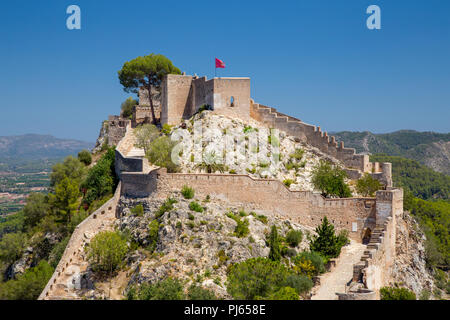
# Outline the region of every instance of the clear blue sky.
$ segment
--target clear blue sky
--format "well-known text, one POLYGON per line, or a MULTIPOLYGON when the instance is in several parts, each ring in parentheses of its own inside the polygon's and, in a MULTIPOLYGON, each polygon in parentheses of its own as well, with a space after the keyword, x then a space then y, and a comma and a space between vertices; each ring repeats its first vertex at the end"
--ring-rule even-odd
POLYGON ((165 54, 184 72, 212 77, 214 55, 225 61, 227 68, 218 70, 221 76, 250 76, 252 80, 252 96, 257 102, 272 106, 312 124, 319 125, 326 131, 349 130, 387 132, 403 129, 426 131, 448 132, 450 127, 450 1, 424 0, 395 1, 363 0, 329 1, 308 0, 282 1, 140 1, 72 0, 19 1, 5 0, 0 2, 0 135, 43 133, 60 137, 96 141, 102 121, 110 114, 118 114, 121 102, 128 96, 122 89, 116 74, 126 60, 153 52, 165 54), (72 3, 81 7, 82 29, 70 31, 66 27, 66 9, 72 3), (372 4, 381 6, 381 30, 367 30, 365 9, 372 4))

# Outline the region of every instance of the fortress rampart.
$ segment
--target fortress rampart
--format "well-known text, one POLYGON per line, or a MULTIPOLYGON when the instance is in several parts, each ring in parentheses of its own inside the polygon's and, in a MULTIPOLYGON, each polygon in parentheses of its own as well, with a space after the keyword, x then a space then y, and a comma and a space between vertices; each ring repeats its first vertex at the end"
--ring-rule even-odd
POLYGON ((81 261, 80 257, 88 240, 87 236, 88 232, 92 236, 99 232, 104 230, 105 225, 108 221, 112 221, 117 216, 116 212, 116 206, 121 193, 121 182, 119 182, 113 197, 91 214, 76 227, 72 234, 61 258, 52 276, 37 300, 60 299, 70 299, 66 291, 68 284, 63 281, 73 273, 73 269, 80 266, 76 262, 81 261))
POLYGON ((347 293, 337 293, 339 300, 379 299, 379 288, 389 285, 396 252, 396 223, 397 219, 401 219, 403 212, 403 189, 391 189, 389 190, 382 190, 377 192, 376 197, 376 210, 377 214, 376 225, 371 234, 370 241, 367 246, 367 249, 359 262, 353 266, 353 278, 347 289, 347 293), (353 291, 349 288, 356 283, 362 283, 364 288, 353 291))
MULTIPOLYGON (((308 191, 292 191, 279 181, 274 179, 255 179, 247 175, 227 174, 207 174, 167 173, 163 167, 145 173, 137 171, 132 172, 118 169, 122 184, 121 194, 130 197, 154 197, 163 199, 175 191, 179 191, 184 184, 194 188, 198 196, 214 195, 225 196, 230 202, 239 203, 244 203, 256 209, 266 210, 306 226, 315 227, 321 223, 321 219, 325 216, 334 224, 337 230, 345 229, 349 231, 349 236, 360 243, 367 229, 375 230, 377 224, 382 225, 389 215, 388 207, 397 210, 402 210, 402 206, 395 197, 387 198, 381 197, 392 194, 397 194, 397 189, 378 191, 376 198, 324 198, 321 194, 308 191)), ((124 157, 119 154, 116 160, 117 168, 126 168, 122 163, 124 157)))
POLYGON ((299 140, 317 148, 321 151, 343 162, 346 167, 346 171, 351 179, 358 179, 362 173, 368 173, 388 187, 392 186, 391 164, 387 163, 369 162, 369 155, 357 154, 354 148, 344 148, 344 142, 337 143, 335 136, 328 136, 328 132, 322 132, 321 128, 316 126, 307 124, 296 118, 280 113, 276 109, 255 103, 252 100, 250 112, 251 117, 271 128, 275 128, 284 131, 288 134, 298 138, 299 140))

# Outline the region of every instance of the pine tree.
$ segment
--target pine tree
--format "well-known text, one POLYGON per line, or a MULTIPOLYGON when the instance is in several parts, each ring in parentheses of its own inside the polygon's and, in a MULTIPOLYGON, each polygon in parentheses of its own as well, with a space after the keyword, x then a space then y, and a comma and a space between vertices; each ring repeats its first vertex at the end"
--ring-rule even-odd
POLYGON ((339 256, 341 248, 341 246, 339 243, 338 238, 335 234, 334 226, 328 222, 326 215, 323 220, 321 225, 318 226, 315 230, 317 234, 312 240, 310 244, 310 250, 320 253, 325 256, 329 258, 333 258, 339 256))
POLYGON ((281 257, 281 254, 280 239, 278 235, 277 229, 275 225, 273 225, 271 229, 271 232, 268 239, 270 250, 268 258, 274 261, 280 261, 281 257))

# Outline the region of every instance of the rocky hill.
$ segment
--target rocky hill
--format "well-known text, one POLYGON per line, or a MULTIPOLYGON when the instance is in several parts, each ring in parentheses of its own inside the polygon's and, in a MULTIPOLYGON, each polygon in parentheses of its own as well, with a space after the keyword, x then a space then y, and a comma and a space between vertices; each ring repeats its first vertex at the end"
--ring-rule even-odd
MULTIPOLYGON (((267 148, 263 144, 251 146, 246 151, 238 147, 230 152, 227 151, 225 156, 222 160, 226 164, 222 167, 223 173, 245 174, 255 178, 275 178, 286 184, 291 190, 310 191, 314 190, 312 182, 312 170, 322 160, 328 160, 343 167, 340 161, 324 153, 317 148, 300 141, 296 138, 288 135, 283 131, 279 131, 279 140, 272 144, 269 138, 267 148), (248 152, 258 153, 263 158, 250 157, 248 152), (230 163, 225 162, 227 156, 237 160, 230 163), (273 161, 274 155, 279 155, 279 161, 273 161)), ((257 135, 265 129, 270 136, 268 129, 258 122, 252 119, 248 122, 214 114, 206 110, 193 116, 190 120, 184 123, 193 140, 194 134, 194 121, 202 121, 203 128, 215 128, 221 132, 210 130, 203 134, 203 163, 200 165, 194 162, 191 154, 183 153, 180 158, 180 171, 186 173, 208 173, 207 162, 217 162, 217 156, 224 150, 219 148, 217 142, 221 143, 225 138, 217 139, 220 133, 224 136, 228 134, 234 137, 235 143, 244 145, 244 140, 249 138, 244 135, 253 133, 257 135)), ((218 166, 210 168, 219 174, 218 166)))
POLYGON ((354 148, 359 152, 371 154, 382 153, 393 156, 401 156, 415 160, 431 168, 436 171, 450 175, 450 133, 420 132, 412 130, 401 130, 392 133, 380 134, 375 134, 367 131, 363 132, 355 132, 345 131, 333 133, 338 139, 344 141, 346 146, 354 148))
MULTIPOLYGON (((213 291, 218 298, 231 299, 226 289, 226 272, 229 265, 254 257, 266 257, 270 251, 266 238, 272 225, 276 225, 283 236, 291 229, 301 230, 304 235, 314 233, 314 231, 276 216, 269 212, 254 211, 246 204, 230 206, 228 202, 220 198, 210 197, 204 199, 196 198, 190 200, 184 199, 180 192, 174 192, 171 197, 171 204, 161 211, 164 201, 148 198, 142 199, 120 198, 118 208, 123 216, 115 222, 115 228, 127 236, 129 246, 135 249, 130 252, 125 260, 126 266, 111 279, 105 279, 97 275, 89 268, 80 277, 87 280, 82 282, 82 290, 74 290, 73 293, 80 298, 97 299, 105 298, 122 299, 131 287, 145 283, 154 283, 169 277, 177 278, 185 282, 185 288, 194 282, 213 291), (239 217, 238 219, 248 221, 248 232, 236 233, 237 220, 232 217, 239 217), (132 208, 142 204, 145 213, 139 215, 132 212, 132 208), (152 238, 150 229, 153 223, 158 226, 157 238, 152 238), (196 211, 189 207, 192 200, 199 204, 202 212, 196 211)), ((298 252, 308 247, 308 240, 305 235, 302 242, 292 251, 298 252)))

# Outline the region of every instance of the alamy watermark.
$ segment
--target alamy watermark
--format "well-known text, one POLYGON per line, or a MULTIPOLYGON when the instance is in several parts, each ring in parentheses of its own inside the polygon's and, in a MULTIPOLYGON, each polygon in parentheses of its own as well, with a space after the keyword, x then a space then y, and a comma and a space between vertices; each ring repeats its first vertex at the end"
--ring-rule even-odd
POLYGON ((181 162, 190 162, 196 165, 203 164, 209 165, 216 164, 232 167, 242 163, 258 165, 265 169, 261 173, 262 176, 269 176, 274 175, 280 161, 280 135, 278 129, 260 128, 253 128, 249 126, 233 128, 234 127, 221 128, 217 125, 206 126, 201 119, 196 119, 189 129, 177 128, 170 134, 170 139, 176 143, 171 152, 171 160, 176 165, 180 165, 181 162))
POLYGON ((81 10, 79 6, 77 5, 71 5, 67 7, 66 12, 66 13, 71 15, 66 19, 66 25, 67 29, 72 30, 80 30, 81 28, 81 10))

